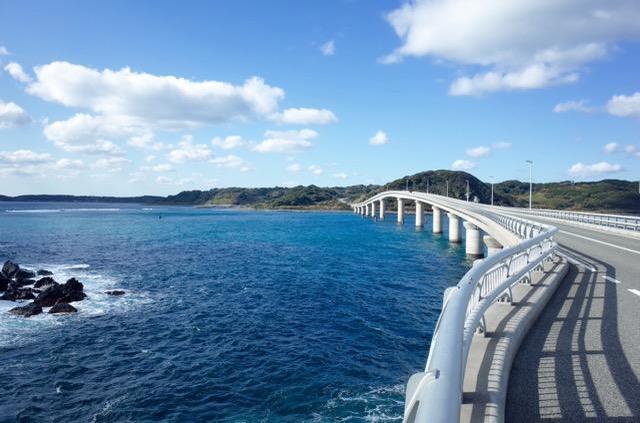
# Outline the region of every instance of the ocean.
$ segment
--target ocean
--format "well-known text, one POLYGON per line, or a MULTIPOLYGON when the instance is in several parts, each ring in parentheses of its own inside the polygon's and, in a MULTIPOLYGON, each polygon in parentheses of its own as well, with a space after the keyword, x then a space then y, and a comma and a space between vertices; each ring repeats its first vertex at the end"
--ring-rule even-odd
POLYGON ((10 259, 27 268, 52 270, 58 283, 74 276, 84 284, 88 298, 74 304, 80 312, 72 315, 40 315, 25 319, 6 313, 18 304, 0 300, 0 422, 51 422, 84 421, 91 422, 204 421, 208 422, 401 421, 403 411, 404 387, 410 375, 423 369, 431 335, 440 311, 444 288, 455 285, 472 263, 465 257, 464 246, 448 244, 446 235, 432 235, 428 216, 424 229, 415 229, 412 216, 401 226, 392 214, 382 223, 347 212, 303 212, 163 207, 129 204, 0 202, 0 260, 10 259), (114 288, 127 292, 117 298, 104 293, 114 288))

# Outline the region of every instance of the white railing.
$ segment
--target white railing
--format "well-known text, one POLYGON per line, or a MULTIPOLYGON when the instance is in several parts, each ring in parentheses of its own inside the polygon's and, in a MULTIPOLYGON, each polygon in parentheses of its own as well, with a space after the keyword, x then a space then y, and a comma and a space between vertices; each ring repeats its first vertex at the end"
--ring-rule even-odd
POLYGON ((620 215, 593 213, 586 212, 568 211, 545 209, 504 208, 504 209, 529 214, 527 215, 546 217, 561 220, 606 227, 610 228, 640 232, 640 216, 620 215))
MULTIPOLYGON (((485 331, 484 314, 491 305, 505 298, 511 301, 511 288, 518 282, 531 279, 531 272, 543 266, 543 262, 552 258, 557 248, 552 236, 559 230, 552 226, 540 224, 523 218, 503 215, 496 211, 488 212, 481 214, 516 235, 520 241, 514 245, 482 260, 477 260, 457 285, 446 290, 444 296, 444 304, 433 334, 425 370, 412 376, 407 385, 404 419, 405 423, 424 422, 458 422, 460 418, 464 376, 469 352, 474 333, 478 330, 485 331)), ((382 197, 384 193, 353 206, 362 206, 382 197)), ((416 193, 416 200, 425 201, 424 194, 416 193)), ((470 215, 476 213, 471 211, 476 205, 467 203, 470 215)), ((466 207, 462 202, 456 202, 459 207, 466 207)))

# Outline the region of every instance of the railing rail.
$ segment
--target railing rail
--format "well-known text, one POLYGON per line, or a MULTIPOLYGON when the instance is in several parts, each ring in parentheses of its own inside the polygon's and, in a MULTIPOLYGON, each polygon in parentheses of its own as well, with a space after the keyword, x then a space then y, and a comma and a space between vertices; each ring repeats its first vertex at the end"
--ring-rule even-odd
MULTIPOLYGON (((531 279, 531 272, 543 266, 544 261, 552 258, 557 248, 553 238, 558 229, 552 226, 538 223, 523 218, 500 214, 498 210, 490 211, 483 209, 483 213, 477 217, 487 218, 497 225, 516 235, 518 243, 482 260, 477 260, 456 286, 445 290, 443 307, 434 331, 424 372, 414 374, 407 385, 404 422, 459 422, 462 397, 462 386, 469 352, 474 333, 478 330, 485 331, 484 314, 491 305, 504 298, 511 300, 511 288, 518 282, 531 279)), ((415 200, 424 201, 436 199, 444 204, 455 205, 457 209, 468 208, 469 215, 473 215, 476 204, 415 192, 415 200)), ((352 206, 363 206, 396 192, 385 192, 352 206)), ((398 192, 406 197, 408 192, 398 192)))
POLYGON ((509 211, 525 213, 532 216, 546 217, 555 219, 618 229, 640 232, 640 216, 605 214, 585 212, 556 210, 548 209, 529 209, 504 207, 499 208, 509 211))

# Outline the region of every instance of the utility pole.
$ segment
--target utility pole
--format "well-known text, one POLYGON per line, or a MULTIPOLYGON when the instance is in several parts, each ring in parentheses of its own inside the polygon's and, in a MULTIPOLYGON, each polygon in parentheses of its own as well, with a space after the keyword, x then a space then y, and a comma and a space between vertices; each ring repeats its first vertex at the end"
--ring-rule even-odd
POLYGON ((493 176, 490 176, 491 184, 491 204, 493 207, 494 203, 494 185, 493 176))
POLYGON ((527 161, 525 162, 529 164, 529 183, 530 187, 529 194, 529 209, 533 208, 532 207, 532 173, 533 161, 529 160, 525 160, 527 161))
POLYGON ((470 193, 469 186, 469 181, 467 178, 466 183, 466 201, 469 202, 470 193))

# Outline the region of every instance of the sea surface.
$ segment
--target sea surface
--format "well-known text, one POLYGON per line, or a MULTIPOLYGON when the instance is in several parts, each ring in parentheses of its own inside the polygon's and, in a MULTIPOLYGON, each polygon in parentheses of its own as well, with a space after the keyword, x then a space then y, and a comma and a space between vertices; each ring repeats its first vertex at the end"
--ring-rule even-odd
POLYGON ((0 203, 0 260, 12 259, 25 267, 51 269, 60 283, 73 276, 84 283, 88 299, 73 304, 80 310, 76 315, 40 315, 27 319, 10 315, 6 311, 17 304, 0 300, 0 422, 169 422, 401 421, 405 384, 411 374, 422 370, 445 287, 455 285, 470 266, 462 246, 448 244, 446 235, 432 235, 429 216, 424 230, 415 229, 411 215, 404 226, 396 224, 394 214, 382 223, 347 212, 284 212, 86 203, 0 203), (124 297, 110 297, 103 292, 114 288, 127 291, 124 297))

